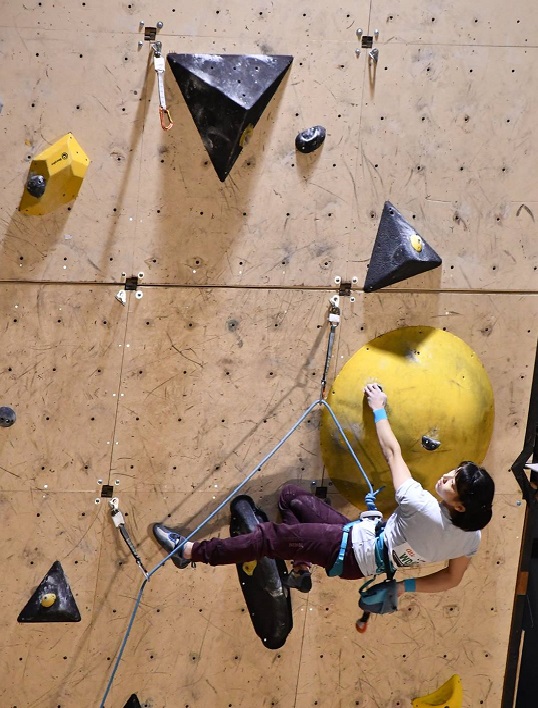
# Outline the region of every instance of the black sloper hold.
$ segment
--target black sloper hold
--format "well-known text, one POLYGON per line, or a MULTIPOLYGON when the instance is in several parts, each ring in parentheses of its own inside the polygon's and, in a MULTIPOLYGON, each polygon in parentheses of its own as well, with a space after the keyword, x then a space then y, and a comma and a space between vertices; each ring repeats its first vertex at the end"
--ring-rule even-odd
POLYGON ((9 427, 15 423, 16 419, 16 414, 14 410, 9 407, 0 407, 0 427, 9 427))
POLYGON ((318 125, 306 129, 298 134, 296 137, 295 142, 296 149, 304 153, 309 153, 318 149, 324 142, 326 135, 326 130, 322 125, 318 125))

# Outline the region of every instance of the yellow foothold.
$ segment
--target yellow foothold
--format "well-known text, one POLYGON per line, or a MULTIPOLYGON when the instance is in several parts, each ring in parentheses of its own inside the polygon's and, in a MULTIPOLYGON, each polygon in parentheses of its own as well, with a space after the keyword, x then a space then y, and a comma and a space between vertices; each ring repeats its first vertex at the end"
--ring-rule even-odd
POLYGON ((421 237, 417 234, 416 233, 410 236, 410 240, 411 244, 415 251, 420 252, 422 251, 423 247, 423 241, 421 237))
POLYGON ((46 593, 41 599, 41 606, 46 608, 50 608, 56 601, 57 597, 56 594, 52 593, 46 593))
POLYGON ((254 561, 250 561, 242 563, 242 568, 245 573, 250 576, 252 576, 255 569, 257 565, 257 561, 255 559, 254 561))
POLYGON ((412 704, 413 708, 426 708, 430 707, 441 708, 462 708, 463 704, 463 692, 461 678, 456 673, 446 682, 434 692, 424 696, 413 699, 412 704))

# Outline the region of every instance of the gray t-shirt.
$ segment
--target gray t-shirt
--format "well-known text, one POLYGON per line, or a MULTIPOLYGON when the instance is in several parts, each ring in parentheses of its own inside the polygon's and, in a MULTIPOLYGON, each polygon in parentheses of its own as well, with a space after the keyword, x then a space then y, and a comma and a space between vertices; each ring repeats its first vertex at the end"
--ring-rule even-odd
MULTIPOLYGON (((389 550, 389 555, 395 567, 416 567, 421 564, 443 561, 464 556, 470 557, 476 554, 480 543, 481 535, 479 531, 466 532, 453 525, 447 508, 438 501, 415 480, 409 479, 398 488, 395 495, 398 507, 387 521, 385 529, 385 541, 389 550)), ((353 526, 352 533, 353 547, 358 564, 365 576, 375 574, 375 525, 370 522, 362 522, 353 526)))

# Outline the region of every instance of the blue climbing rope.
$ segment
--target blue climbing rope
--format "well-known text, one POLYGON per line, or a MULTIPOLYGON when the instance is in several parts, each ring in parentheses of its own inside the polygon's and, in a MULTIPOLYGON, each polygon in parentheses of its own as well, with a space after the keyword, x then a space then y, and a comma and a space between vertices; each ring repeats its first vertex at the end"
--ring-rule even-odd
POLYGON ((368 510, 377 510, 375 503, 375 499, 377 495, 384 488, 382 487, 374 491, 373 487, 357 456, 348 439, 340 423, 327 401, 321 399, 317 402, 322 405, 327 409, 331 416, 353 459, 361 472, 366 483, 370 491, 365 496, 365 500, 368 510))
POLYGON ((294 433, 310 413, 319 405, 324 406, 331 416, 352 457, 362 474, 369 490, 365 497, 368 510, 376 510, 375 498, 382 488, 374 491, 373 487, 335 414, 328 403, 321 397, 310 405, 286 434, 248 475, 233 490, 216 508, 216 509, 189 534, 182 543, 177 546, 148 573, 141 586, 124 636, 99 708, 105 708, 105 702, 110 692, 121 660, 139 608, 144 590, 151 577, 180 549, 219 513, 228 503, 276 453, 294 433))

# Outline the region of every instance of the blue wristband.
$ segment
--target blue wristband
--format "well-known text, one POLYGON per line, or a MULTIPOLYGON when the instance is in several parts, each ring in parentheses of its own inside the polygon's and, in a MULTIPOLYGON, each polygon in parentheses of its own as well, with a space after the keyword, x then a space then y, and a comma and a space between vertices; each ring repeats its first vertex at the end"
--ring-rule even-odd
POLYGON ((414 578, 404 579, 404 588, 405 592, 416 592, 416 579, 414 578))
POLYGON ((374 422, 376 423, 382 420, 386 420, 387 418, 387 414, 385 408, 381 408, 373 411, 374 415, 374 422))

